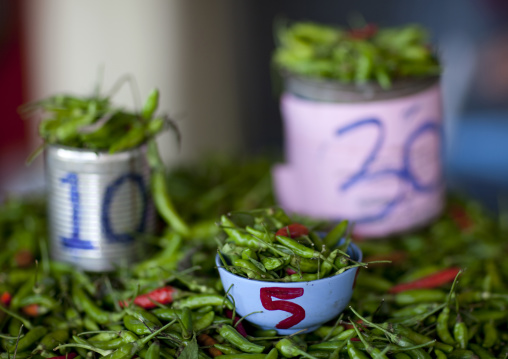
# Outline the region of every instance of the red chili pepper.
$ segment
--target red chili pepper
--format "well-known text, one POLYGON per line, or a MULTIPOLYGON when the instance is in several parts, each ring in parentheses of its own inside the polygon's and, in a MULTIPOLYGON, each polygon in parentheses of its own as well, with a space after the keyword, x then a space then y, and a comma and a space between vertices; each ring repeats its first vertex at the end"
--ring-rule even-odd
POLYGON ((214 338, 207 334, 203 333, 202 332, 197 338, 198 343, 204 346, 207 346, 209 354, 213 357, 219 356, 224 354, 218 349, 214 347, 214 344, 218 344, 219 342, 214 338))
POLYGON ((31 304, 24 306, 22 309, 25 314, 32 317, 37 317, 39 314, 39 305, 37 304, 31 304))
POLYGON ((453 205, 450 209, 450 215, 452 219, 457 225, 461 230, 466 231, 470 229, 474 226, 474 222, 463 207, 458 205, 453 205))
POLYGON ((4 305, 5 306, 9 306, 12 298, 11 294, 9 292, 5 292, 1 295, 0 299, 0 303, 4 305))
MULTIPOLYGON (((243 337, 247 337, 248 334, 247 333, 241 322, 237 324, 237 322, 241 319, 237 316, 234 317, 233 324, 234 324, 236 329, 243 337)), ((226 316, 231 319, 233 315, 233 314, 232 310, 226 309, 225 312, 226 316)))
POLYGON ((297 238, 306 235, 308 235, 309 231, 309 229, 305 226, 301 224, 297 223, 294 223, 282 228, 281 228, 276 232, 276 236, 283 236, 293 238, 297 238))
MULTIPOLYGON (((352 329, 355 327, 352 324, 344 323, 341 325, 346 329, 352 329)), ((354 322, 357 324, 361 324, 364 322, 360 319, 359 319, 354 322)), ((364 330, 360 327, 359 330, 362 331, 364 330)))
POLYGON ((365 239, 364 237, 359 235, 359 234, 356 233, 352 233, 352 240, 355 241, 361 241, 365 239))
POLYGON ((461 269, 457 267, 452 267, 437 272, 422 278, 417 279, 411 282, 398 284, 393 287, 388 291, 391 293, 397 293, 413 289, 428 289, 438 287, 444 284, 452 282, 459 273, 461 269))
POLYGON ((16 253, 14 257, 16 264, 19 268, 25 268, 31 266, 34 262, 35 259, 33 254, 30 250, 26 249, 21 249, 16 253))
POLYGON ((347 34, 350 38, 361 40, 365 39, 369 39, 377 33, 378 29, 377 25, 373 24, 366 24, 366 25, 360 28, 355 28, 348 31, 347 34))
POLYGON ((73 359, 78 356, 77 355, 76 353, 68 353, 68 354, 60 356, 52 357, 48 359, 73 359))
POLYGON ((298 272, 290 268, 286 268, 285 270, 288 275, 292 275, 298 273, 298 272))
MULTIPOLYGON (((171 303, 173 300, 176 292, 178 292, 178 289, 170 286, 165 286, 167 287, 162 287, 145 294, 139 295, 134 299, 134 304, 146 309, 149 309, 157 307, 156 303, 165 304, 171 303)), ((124 301, 120 301, 119 303, 122 308, 128 306, 129 302, 128 300, 124 301)))

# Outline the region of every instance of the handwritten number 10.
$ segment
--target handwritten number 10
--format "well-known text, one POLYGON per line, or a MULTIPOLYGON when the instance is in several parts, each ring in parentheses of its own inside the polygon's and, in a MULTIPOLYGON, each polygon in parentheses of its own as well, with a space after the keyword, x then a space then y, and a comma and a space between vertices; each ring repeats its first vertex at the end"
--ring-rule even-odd
MULTIPOLYGON (((138 174, 129 173, 120 177, 109 185, 106 189, 102 204, 101 217, 101 223, 106 238, 111 242, 127 242, 133 239, 130 233, 114 233, 110 218, 110 208, 115 194, 119 187, 128 181, 133 182, 136 186, 140 193, 142 198, 141 215, 142 217, 136 229, 137 232, 141 232, 145 229, 146 219, 147 195, 145 189, 143 178, 138 174)), ((72 209, 72 231, 70 237, 61 237, 62 243, 65 247, 81 249, 95 249, 92 241, 81 238, 80 229, 80 197, 78 187, 78 177, 76 173, 70 173, 60 179, 62 184, 69 184, 69 196, 72 209)))
MULTIPOLYGON (((359 169, 339 186, 341 191, 347 191, 352 187, 363 181, 367 181, 384 177, 394 177, 410 184, 415 191, 420 192, 430 192, 436 189, 441 184, 438 178, 434 183, 424 184, 420 182, 412 171, 411 162, 411 151, 414 144, 418 138, 426 133, 433 133, 439 136, 441 135, 441 129, 439 125, 434 122, 429 121, 424 123, 413 131, 404 142, 402 151, 403 163, 401 168, 386 168, 378 170, 371 170, 371 167, 376 160, 380 150, 382 149, 385 139, 385 129, 383 124, 379 119, 373 118, 361 120, 347 125, 338 129, 336 135, 341 137, 360 128, 373 127, 377 130, 377 137, 371 150, 367 155, 359 169)), ((378 213, 372 215, 357 219, 356 222, 370 222, 379 220, 385 217, 404 199, 404 193, 399 193, 386 203, 378 213)))
POLYGON ((64 246, 73 248, 84 249, 93 249, 94 247, 91 241, 87 240, 80 239, 80 228, 79 224, 80 210, 80 198, 78 188, 78 177, 76 173, 70 173, 65 177, 61 178, 61 182, 64 184, 69 184, 70 188, 70 200, 72 208, 72 232, 70 237, 62 237, 62 242, 64 246))

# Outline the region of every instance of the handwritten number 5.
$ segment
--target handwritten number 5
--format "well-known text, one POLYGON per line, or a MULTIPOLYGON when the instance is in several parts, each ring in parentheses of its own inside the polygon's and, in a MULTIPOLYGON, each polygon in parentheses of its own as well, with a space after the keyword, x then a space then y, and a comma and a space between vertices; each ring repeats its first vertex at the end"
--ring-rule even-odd
POLYGON ((273 301, 272 297, 279 299, 292 299, 300 297, 305 293, 303 288, 270 287, 260 288, 260 297, 262 305, 264 308, 270 311, 277 310, 281 310, 292 314, 293 315, 283 320, 276 325, 276 328, 281 329, 288 329, 301 322, 305 317, 305 312, 304 308, 297 304, 286 300, 281 300, 273 301))

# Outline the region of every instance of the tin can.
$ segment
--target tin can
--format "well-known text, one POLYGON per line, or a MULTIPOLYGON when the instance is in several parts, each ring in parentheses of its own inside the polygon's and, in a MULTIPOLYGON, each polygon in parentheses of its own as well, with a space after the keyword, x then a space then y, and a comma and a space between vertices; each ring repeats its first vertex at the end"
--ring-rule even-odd
POLYGON ((56 260, 71 263, 82 269, 89 271, 109 271, 120 265, 131 263, 136 260, 140 249, 140 243, 136 238, 139 234, 152 232, 155 224, 155 215, 148 191, 149 169, 145 157, 145 148, 141 147, 113 154, 53 145, 47 148, 45 155, 45 165, 48 196, 48 207, 51 253, 51 257, 56 260))
POLYGON ((381 237, 414 229, 426 224, 440 213, 444 204, 444 181, 442 169, 442 114, 440 88, 438 78, 431 78, 395 83, 388 91, 373 83, 362 86, 346 85, 331 81, 310 80, 296 76, 288 76, 285 80, 286 91, 281 98, 281 110, 283 119, 286 163, 273 168, 275 191, 279 203, 286 211, 332 221, 348 219, 355 223, 355 234, 366 237, 381 237))

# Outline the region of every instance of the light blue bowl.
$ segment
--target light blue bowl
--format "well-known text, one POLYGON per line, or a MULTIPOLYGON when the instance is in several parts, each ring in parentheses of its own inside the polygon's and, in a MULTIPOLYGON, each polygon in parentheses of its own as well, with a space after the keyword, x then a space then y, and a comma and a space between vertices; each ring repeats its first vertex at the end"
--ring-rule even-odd
MULTIPOLYGON (((276 329, 279 334, 288 335, 304 329, 308 332, 315 330, 325 323, 339 315, 347 306, 353 293, 355 278, 359 268, 352 268, 341 274, 313 281, 288 283, 253 280, 238 276, 224 269, 218 255, 216 255, 216 262, 224 289, 228 291, 234 300, 236 311, 239 316, 248 316, 244 319, 264 329, 276 329)), ((361 261, 363 256, 361 251, 356 245, 351 244, 348 252, 353 260, 361 261)))

